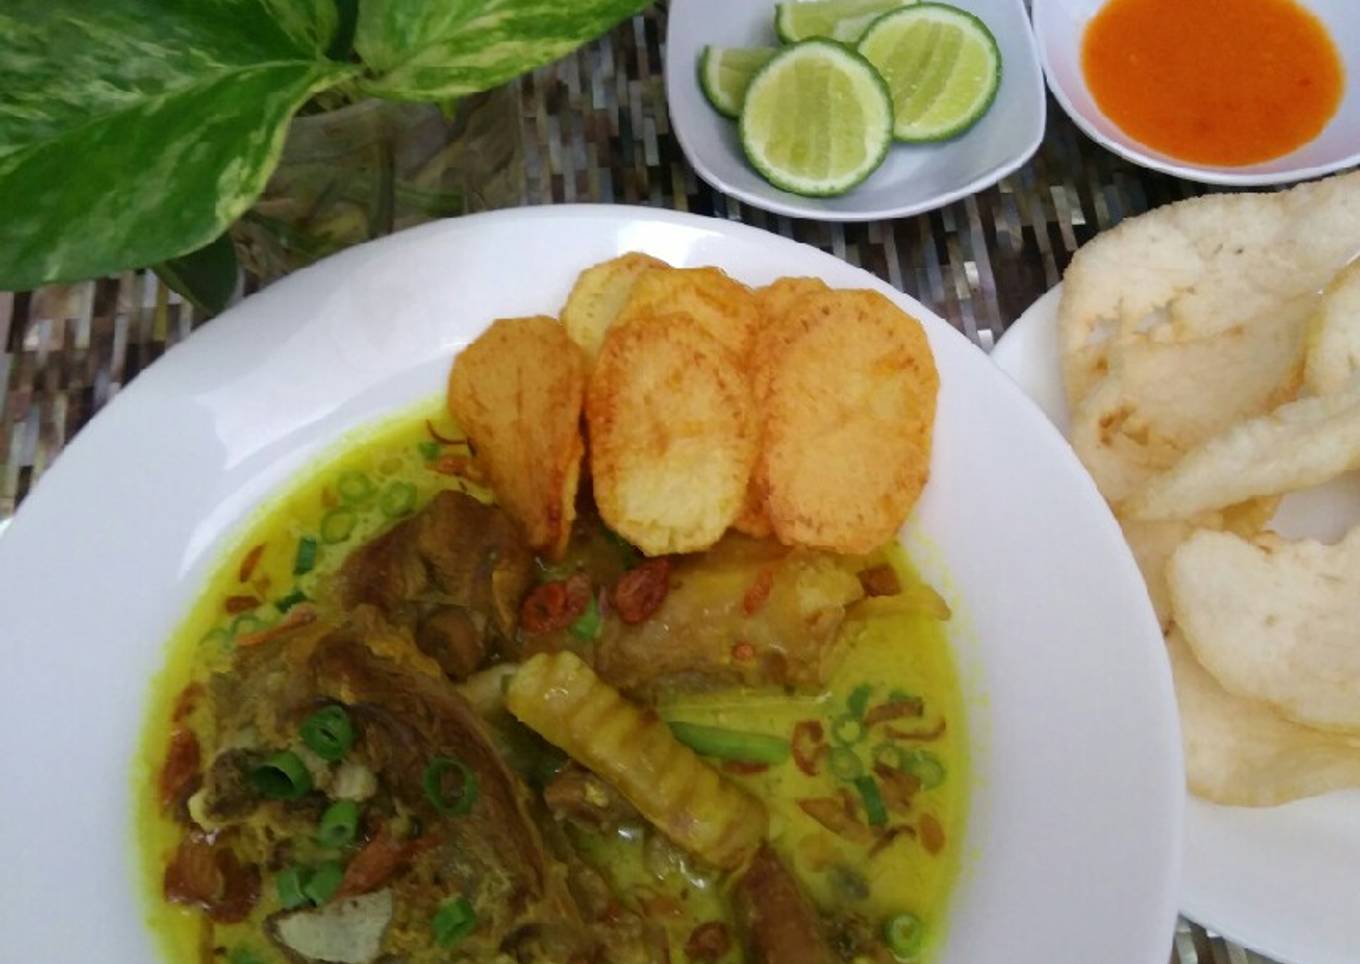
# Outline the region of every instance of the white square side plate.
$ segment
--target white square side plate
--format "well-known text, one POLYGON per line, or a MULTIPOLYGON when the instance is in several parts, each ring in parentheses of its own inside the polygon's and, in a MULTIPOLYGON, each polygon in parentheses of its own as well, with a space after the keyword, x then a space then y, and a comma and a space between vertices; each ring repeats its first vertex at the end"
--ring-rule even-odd
POLYGON ((1316 15, 1325 25, 1343 61, 1345 70, 1343 98, 1335 115, 1317 138, 1278 158, 1257 164, 1237 167, 1219 167, 1191 164, 1151 149, 1126 134, 1098 108, 1085 80, 1081 65, 1081 51, 1086 25, 1108 0, 1033 0, 1033 23, 1047 84, 1061 107, 1085 134, 1107 149, 1136 164, 1198 182, 1238 186, 1288 183, 1318 177, 1360 163, 1360 17, 1360 5, 1354 0, 1299 0, 1302 6, 1316 15))
POLYGON ((909 216, 938 208, 992 185, 1027 161, 1039 147, 1045 127, 1046 104, 1037 52, 1023 0, 959 0, 954 4, 979 16, 995 35, 1002 57, 1002 83, 991 109, 973 128, 955 140, 931 144, 893 144, 883 164, 866 181, 839 198, 806 198, 780 190, 767 182, 748 164, 738 138, 737 123, 718 114, 706 100, 698 82, 697 63, 704 46, 777 46, 773 0, 673 0, 668 20, 665 73, 670 120, 686 157, 701 177, 719 190, 759 208, 791 216, 830 221, 864 221, 909 216))

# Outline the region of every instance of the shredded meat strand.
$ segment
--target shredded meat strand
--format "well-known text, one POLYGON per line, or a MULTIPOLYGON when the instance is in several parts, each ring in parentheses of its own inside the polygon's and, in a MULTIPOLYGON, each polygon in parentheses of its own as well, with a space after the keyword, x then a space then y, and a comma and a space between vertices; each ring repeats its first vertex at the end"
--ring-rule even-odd
POLYGON ((863 724, 866 729, 870 728, 879 723, 907 717, 920 717, 924 711, 924 704, 919 698, 909 698, 895 700, 878 705, 867 711, 863 720, 863 724))

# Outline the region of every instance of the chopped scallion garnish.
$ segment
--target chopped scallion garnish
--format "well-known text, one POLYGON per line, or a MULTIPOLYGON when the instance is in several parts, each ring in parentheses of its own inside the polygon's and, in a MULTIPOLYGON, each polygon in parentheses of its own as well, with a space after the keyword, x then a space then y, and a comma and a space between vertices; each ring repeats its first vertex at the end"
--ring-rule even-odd
POLYGON ((422 776, 422 784, 427 799, 440 814, 447 816, 456 816, 468 813, 478 798, 478 782, 476 774, 461 761, 447 757, 435 757, 426 767, 422 776), (454 785, 449 787, 450 780, 454 785))
POLYGON ((302 796, 312 789, 313 783, 310 772, 299 756, 291 751, 283 751, 270 756, 250 771, 250 781, 257 791, 268 799, 291 800, 302 796))
POLYGON ((346 710, 337 704, 332 704, 315 712, 302 724, 301 733, 304 744, 325 761, 334 762, 344 757, 354 743, 355 735, 353 725, 346 710))

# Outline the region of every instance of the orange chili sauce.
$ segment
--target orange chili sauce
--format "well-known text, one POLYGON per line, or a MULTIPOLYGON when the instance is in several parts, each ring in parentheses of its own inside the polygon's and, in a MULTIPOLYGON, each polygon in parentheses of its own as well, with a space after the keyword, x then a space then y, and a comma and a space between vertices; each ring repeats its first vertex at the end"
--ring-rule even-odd
POLYGON ((1081 60, 1086 81, 1100 109, 1129 136, 1158 151, 1194 164, 1247 165, 1281 156, 1318 136, 1337 109, 1342 95, 1344 69, 1335 45, 1320 20, 1293 0, 1110 0, 1086 26, 1081 60))

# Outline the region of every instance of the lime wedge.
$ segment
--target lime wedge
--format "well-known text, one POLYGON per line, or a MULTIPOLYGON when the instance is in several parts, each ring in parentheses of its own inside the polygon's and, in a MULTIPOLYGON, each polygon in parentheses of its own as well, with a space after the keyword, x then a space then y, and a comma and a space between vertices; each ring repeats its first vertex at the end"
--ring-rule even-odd
POLYGON ((894 137, 901 141, 919 142, 944 140, 959 135, 973 125, 991 107, 1001 80, 1001 60, 995 39, 986 26, 972 14, 945 4, 922 3, 886 14, 875 21, 861 39, 857 49, 884 76, 892 96, 895 120, 894 137))
POLYGON ((724 48, 709 45, 705 47, 699 60, 699 76, 701 88, 712 106, 720 113, 731 118, 738 118, 748 85, 754 76, 777 52, 774 48, 724 48))
POLYGON ((816 37, 830 38, 846 43, 855 43, 874 20, 887 12, 910 4, 915 0, 806 0, 806 2, 784 2, 776 5, 775 28, 781 42, 788 44, 816 37))
POLYGON ((748 87, 740 119, 740 135, 744 151, 754 167, 775 186, 803 196, 841 195, 864 180, 880 165, 892 140, 892 105, 886 85, 870 63, 847 46, 828 40, 809 40, 784 49, 759 71, 748 87))

